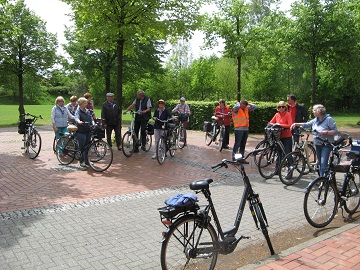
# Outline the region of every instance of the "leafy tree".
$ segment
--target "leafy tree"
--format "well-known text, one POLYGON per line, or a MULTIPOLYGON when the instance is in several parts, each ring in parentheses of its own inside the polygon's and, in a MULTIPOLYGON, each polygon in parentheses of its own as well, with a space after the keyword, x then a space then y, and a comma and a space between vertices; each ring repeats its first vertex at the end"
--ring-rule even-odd
POLYGON ((24 74, 33 75, 39 74, 43 76, 54 63, 56 59, 55 53, 57 45, 56 36, 47 32, 43 21, 26 7, 23 0, 19 0, 14 4, 6 3, 1 5, 2 15, 2 21, 0 31, 0 60, 0 70, 10 72, 16 75, 18 79, 19 103, 19 113, 24 115, 24 74))

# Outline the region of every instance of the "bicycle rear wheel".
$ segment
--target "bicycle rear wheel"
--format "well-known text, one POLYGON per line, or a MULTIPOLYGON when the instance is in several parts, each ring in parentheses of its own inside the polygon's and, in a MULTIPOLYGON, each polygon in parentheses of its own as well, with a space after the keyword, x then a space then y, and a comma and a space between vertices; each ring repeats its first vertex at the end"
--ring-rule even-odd
POLYGON ((185 147, 186 143, 186 129, 182 126, 180 126, 178 130, 178 133, 177 144, 179 148, 179 149, 183 149, 185 147))
POLYGON ((113 159, 113 154, 112 149, 108 143, 104 141, 100 140, 97 140, 92 143, 91 144, 88 149, 87 156, 89 166, 94 170, 98 172, 100 172, 104 171, 108 169, 112 163, 113 159))
POLYGON ((37 130, 34 129, 27 138, 26 150, 27 154, 30 159, 34 159, 39 155, 41 148, 42 144, 42 140, 40 135, 37 130))
POLYGON ((306 219, 310 225, 317 228, 321 228, 327 226, 333 219, 337 211, 338 199, 337 195, 336 190, 326 177, 319 177, 309 184, 305 192, 304 203, 303 208, 306 219))
POLYGON ((135 141, 133 137, 132 137, 130 132, 126 132, 123 136, 122 141, 122 151, 126 157, 131 157, 131 156, 134 151, 134 145, 135 141))
POLYGON ((161 249, 161 263, 162 269, 202 269, 204 270, 215 269, 218 254, 216 251, 217 234, 212 225, 208 222, 205 226, 202 222, 201 217, 192 215, 186 215, 176 220, 169 228, 163 241, 161 249))
MULTIPOLYGON (((269 146, 269 142, 265 140, 264 140, 260 142, 256 145, 254 150, 260 149, 263 148, 268 148, 269 146)), ((257 166, 258 164, 259 158, 262 152, 258 152, 260 153, 254 154, 254 162, 257 166)))
POLYGON ((345 193, 344 196, 346 197, 345 200, 344 208, 347 213, 352 214, 356 212, 359 207, 360 203, 360 177, 358 173, 356 173, 352 175, 346 175, 344 176, 348 178, 346 186, 344 188, 345 193))
POLYGON ((69 137, 61 137, 58 141, 56 147, 56 156, 61 165, 67 165, 71 163, 72 163, 75 158, 75 153, 78 149, 77 140, 68 138, 69 137))
POLYGON ((156 150, 156 156, 157 160, 160 165, 164 163, 166 152, 166 137, 163 136, 162 135, 157 143, 156 150))
POLYGON ((263 178, 268 179, 272 178, 277 172, 278 165, 276 164, 281 161, 279 161, 279 154, 277 150, 274 147, 264 150, 260 156, 258 165, 258 169, 260 174, 263 178))
POLYGON ((56 147, 58 139, 57 140, 56 136, 54 136, 53 145, 53 150, 55 154, 56 152, 56 147))
POLYGON ((308 150, 308 161, 311 165, 311 167, 310 169, 306 162, 306 166, 303 173, 305 175, 311 172, 315 172, 316 170, 316 151, 314 145, 310 143, 307 144, 308 150))
POLYGON ((304 157, 301 152, 297 151, 293 151, 293 152, 288 153, 281 162, 280 167, 279 173, 279 177, 282 183, 286 185, 292 185, 299 181, 303 174, 306 164, 305 166, 305 161, 304 157))
POLYGON ((213 140, 213 132, 205 132, 205 142, 208 147, 212 142, 213 140))

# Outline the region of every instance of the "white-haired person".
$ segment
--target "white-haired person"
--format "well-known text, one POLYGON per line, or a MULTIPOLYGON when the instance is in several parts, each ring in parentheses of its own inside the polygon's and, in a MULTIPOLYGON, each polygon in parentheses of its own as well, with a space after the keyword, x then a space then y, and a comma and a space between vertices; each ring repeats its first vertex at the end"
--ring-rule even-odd
POLYGON ((327 171, 328 167, 328 162, 332 147, 325 144, 320 140, 316 138, 326 139, 333 144, 334 140, 334 135, 336 135, 338 131, 337 129, 335 120, 328 114, 326 114, 326 109, 322 104, 318 104, 313 106, 313 110, 312 111, 315 118, 305 123, 295 123, 290 127, 292 128, 301 126, 305 128, 312 128, 313 137, 316 150, 317 159, 320 163, 320 176, 325 176, 325 172, 327 171))
POLYGON ((58 139, 62 136, 60 135, 68 132, 67 128, 68 124, 68 119, 74 120, 75 118, 64 104, 65 100, 62 96, 58 96, 55 100, 55 105, 52 109, 51 114, 51 118, 53 129, 55 133, 56 138, 58 139))

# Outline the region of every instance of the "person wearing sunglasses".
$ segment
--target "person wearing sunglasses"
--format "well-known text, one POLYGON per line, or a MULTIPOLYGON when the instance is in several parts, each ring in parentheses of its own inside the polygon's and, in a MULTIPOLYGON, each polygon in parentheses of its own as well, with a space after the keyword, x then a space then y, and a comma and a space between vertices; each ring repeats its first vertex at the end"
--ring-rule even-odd
POLYGON ((284 101, 280 101, 278 104, 277 108, 277 112, 274 116, 270 121, 270 124, 276 125, 282 127, 280 139, 284 146, 285 154, 291 153, 292 149, 292 133, 290 128, 293 123, 291 115, 287 110, 288 109, 287 105, 284 101))

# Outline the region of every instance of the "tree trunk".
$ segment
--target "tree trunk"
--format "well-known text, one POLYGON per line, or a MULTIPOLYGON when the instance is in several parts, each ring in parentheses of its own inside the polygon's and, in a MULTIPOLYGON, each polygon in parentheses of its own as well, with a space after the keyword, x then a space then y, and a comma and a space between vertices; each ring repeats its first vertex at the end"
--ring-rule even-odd
POLYGON ((238 65, 237 72, 237 101, 239 101, 240 103, 241 97, 241 56, 238 56, 237 59, 237 67, 238 65))
POLYGON ((105 66, 105 70, 104 74, 105 80, 105 92, 104 96, 107 93, 111 92, 111 83, 110 85, 111 79, 111 67, 109 64, 105 66))
MULTIPOLYGON (((125 40, 123 39, 119 39, 117 45, 117 100, 116 98, 117 103, 122 110, 123 102, 123 96, 122 98, 123 90, 122 92, 123 88, 123 60, 124 46, 125 40)), ((121 113, 120 120, 120 137, 122 137, 121 128, 122 130, 122 115, 121 113)))
POLYGON ((17 73, 18 81, 19 99, 19 109, 18 107, 19 113, 19 119, 20 121, 25 119, 24 113, 25 114, 24 104, 24 100, 23 81, 23 58, 21 52, 21 48, 19 48, 19 52, 18 69, 18 75, 17 73))
POLYGON ((316 55, 314 54, 313 53, 311 58, 312 72, 312 106, 316 104, 316 72, 317 66, 316 55))

